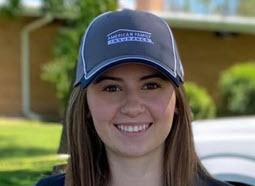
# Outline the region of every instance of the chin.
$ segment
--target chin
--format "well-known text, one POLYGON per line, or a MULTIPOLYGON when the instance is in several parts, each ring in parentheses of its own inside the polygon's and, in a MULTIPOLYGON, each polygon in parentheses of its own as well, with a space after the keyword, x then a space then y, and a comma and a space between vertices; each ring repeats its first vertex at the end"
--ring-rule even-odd
POLYGON ((132 158, 136 158, 148 156, 148 155, 153 154, 157 152, 160 152, 163 146, 164 145, 154 146, 149 147, 143 146, 144 147, 133 145, 128 145, 128 146, 116 149, 110 151, 115 153, 116 154, 123 157, 132 158))

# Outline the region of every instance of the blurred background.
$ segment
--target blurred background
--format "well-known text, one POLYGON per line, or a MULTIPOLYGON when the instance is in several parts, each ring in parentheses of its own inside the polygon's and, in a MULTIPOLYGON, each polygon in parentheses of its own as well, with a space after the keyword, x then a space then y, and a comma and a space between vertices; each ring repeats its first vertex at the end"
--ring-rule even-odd
MULTIPOLYGON (((107 11, 126 8, 149 11, 163 18, 172 27, 185 71, 185 89, 193 114, 193 120, 219 119, 228 117, 254 117, 255 111, 255 0, 118 0, 26 0, 0 0, 0 142, 0 186, 14 186, 33 185, 38 179, 44 175, 52 173, 52 167, 65 164, 67 151, 64 116, 65 110, 74 76, 76 59, 80 40, 84 31, 92 19, 99 14, 107 11)), ((255 120, 251 120, 254 126, 255 120)))

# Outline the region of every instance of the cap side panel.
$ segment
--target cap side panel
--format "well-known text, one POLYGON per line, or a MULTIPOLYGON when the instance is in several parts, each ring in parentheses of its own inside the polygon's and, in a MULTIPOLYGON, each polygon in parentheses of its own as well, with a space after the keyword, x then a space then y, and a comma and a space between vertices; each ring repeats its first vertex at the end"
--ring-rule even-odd
MULTIPOLYGON (((102 14, 101 14, 94 19, 89 25, 84 36, 82 44, 82 48, 81 46, 82 50, 80 51, 84 51, 84 49, 86 42, 86 38, 89 31, 94 22, 101 17, 107 14, 111 13, 111 11, 107 12, 106 12, 102 14)), ((85 53, 81 52, 83 65, 84 71, 85 76, 87 72, 86 71, 86 66, 84 54, 85 53)))
POLYGON ((176 56, 176 52, 175 51, 176 49, 174 41, 174 37, 172 32, 168 24, 163 20, 162 20, 166 25, 169 31, 172 47, 173 48, 174 60, 175 63, 174 68, 175 78, 177 74, 176 71, 176 70, 177 66, 176 68, 177 64, 176 66, 177 61, 176 56))

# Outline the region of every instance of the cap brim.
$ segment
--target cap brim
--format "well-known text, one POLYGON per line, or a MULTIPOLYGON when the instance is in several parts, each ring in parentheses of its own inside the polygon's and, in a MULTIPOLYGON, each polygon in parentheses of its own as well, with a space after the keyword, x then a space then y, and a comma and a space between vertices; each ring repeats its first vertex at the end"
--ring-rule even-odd
POLYGON ((116 66, 123 64, 131 63, 142 64, 149 66, 154 68, 164 75, 170 80, 178 87, 182 82, 182 81, 178 76, 177 74, 172 71, 168 70, 169 68, 163 66, 162 63, 158 62, 157 60, 144 57, 133 57, 129 56, 131 57, 120 57, 117 59, 113 59, 100 63, 100 66, 97 66, 92 69, 91 70, 88 74, 84 75, 84 72, 81 71, 76 73, 80 73, 81 74, 77 74, 80 78, 75 82, 74 86, 80 85, 84 88, 85 88, 94 80, 101 75, 106 71, 116 66))

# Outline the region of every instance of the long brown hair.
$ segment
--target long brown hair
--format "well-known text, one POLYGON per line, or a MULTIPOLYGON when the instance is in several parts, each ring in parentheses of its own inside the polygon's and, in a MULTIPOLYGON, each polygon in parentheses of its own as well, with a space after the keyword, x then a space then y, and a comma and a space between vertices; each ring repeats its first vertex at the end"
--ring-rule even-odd
MULTIPOLYGON (((97 134, 90 114, 87 102, 86 90, 78 86, 74 88, 71 94, 67 111, 66 121, 67 123, 67 132, 70 157, 66 174, 65 182, 65 186, 105 186, 109 185, 111 177, 110 170, 104 145, 100 138, 97 134)), ((191 125, 191 111, 186 101, 184 89, 181 87, 175 88, 176 94, 176 107, 177 113, 175 113, 172 128, 165 142, 164 163, 163 171, 164 177, 164 186, 191 186, 196 185, 196 180, 199 175, 208 175, 208 174, 201 164, 196 154, 195 150, 191 125)))

